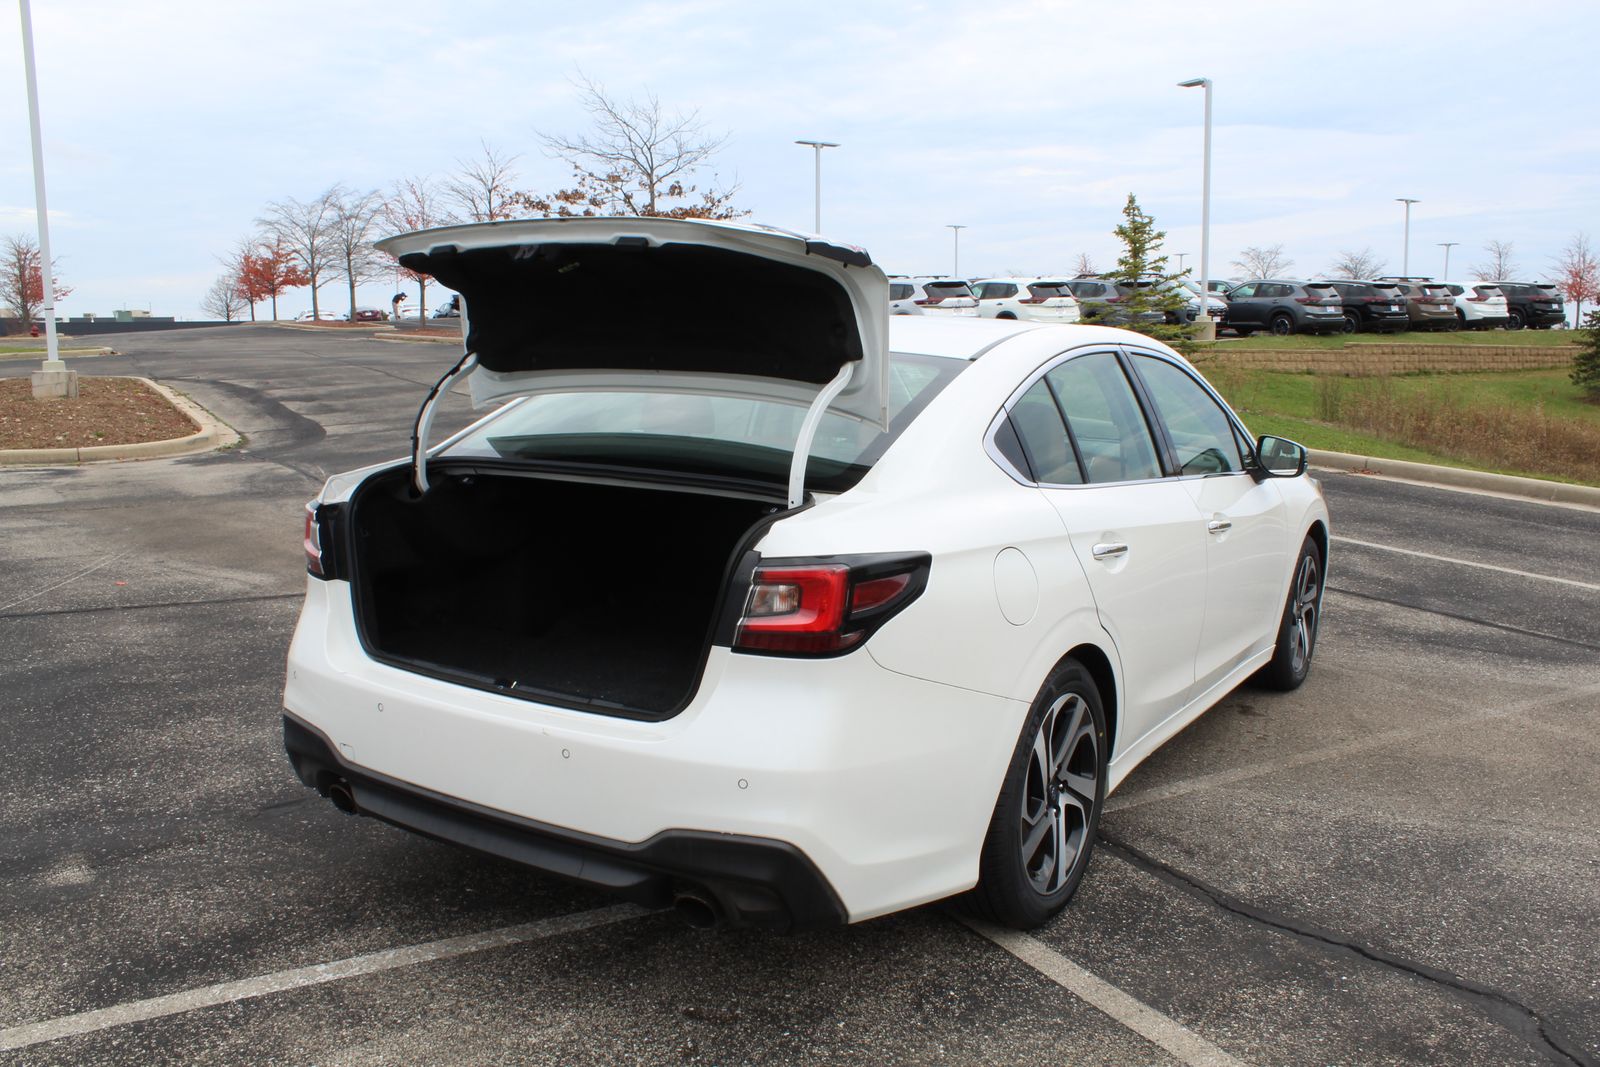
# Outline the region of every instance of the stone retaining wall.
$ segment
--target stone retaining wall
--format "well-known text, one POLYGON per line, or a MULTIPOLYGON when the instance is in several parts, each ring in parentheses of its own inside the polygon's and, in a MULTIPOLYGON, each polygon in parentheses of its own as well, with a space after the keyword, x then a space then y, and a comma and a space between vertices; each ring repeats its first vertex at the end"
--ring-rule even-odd
POLYGON ((1197 352, 1193 358, 1198 366, 1225 366, 1267 370, 1363 376, 1418 372, 1514 371, 1570 367, 1578 346, 1550 346, 1351 343, 1340 349, 1234 349, 1224 341, 1208 352, 1197 352))

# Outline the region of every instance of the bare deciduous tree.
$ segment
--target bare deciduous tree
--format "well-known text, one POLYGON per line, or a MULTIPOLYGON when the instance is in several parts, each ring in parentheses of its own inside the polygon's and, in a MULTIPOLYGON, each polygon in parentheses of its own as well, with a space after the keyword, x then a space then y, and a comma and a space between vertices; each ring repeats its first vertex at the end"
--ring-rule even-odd
POLYGON ((1572 237, 1554 261, 1554 280, 1565 298, 1575 304, 1576 323, 1583 323, 1583 303, 1600 300, 1600 263, 1591 247, 1586 233, 1580 232, 1572 237))
POLYGON ((1358 251, 1352 250, 1343 250, 1338 253, 1328 272, 1330 277, 1355 280, 1372 279, 1380 276, 1387 266, 1387 262, 1379 258, 1369 245, 1358 251))
POLYGON ((313 316, 319 316, 319 289, 323 276, 331 267, 334 233, 338 215, 337 201, 343 193, 342 186, 335 185, 316 198, 303 202, 291 198, 269 204, 266 214, 257 222, 291 254, 304 274, 311 289, 313 316))
POLYGON ((1514 247, 1512 242, 1492 240, 1483 247, 1488 259, 1480 264, 1475 264, 1471 267, 1475 280, 1482 281, 1512 280, 1520 269, 1515 262, 1513 256, 1514 247))
POLYGON ((250 302, 242 289, 239 276, 230 271, 216 279, 201 300, 200 307, 204 313, 231 323, 241 316, 250 302))
POLYGON ((355 192, 336 185, 328 194, 334 213, 329 244, 331 269, 347 281, 350 321, 356 320, 356 289, 360 283, 380 275, 388 265, 388 261, 372 247, 383 203, 377 191, 355 192))
POLYGON ((582 105, 593 121, 593 133, 572 138, 542 133, 541 140, 547 152, 573 165, 575 187, 546 196, 520 194, 521 206, 533 212, 557 215, 629 215, 724 219, 746 214, 730 206, 738 185, 702 190, 686 181, 727 144, 728 136, 709 134, 697 111, 667 113, 655 95, 626 101, 609 97, 602 86, 581 74, 577 83, 582 105))
POLYGON ((1245 248, 1231 264, 1245 273, 1247 279, 1260 279, 1277 277, 1285 273, 1293 265, 1293 261, 1283 256, 1283 245, 1279 244, 1266 248, 1253 246, 1245 248))
POLYGON ((486 142, 480 142, 482 156, 469 160, 458 160, 459 171, 445 180, 444 194, 457 205, 467 220, 481 222, 511 218, 516 207, 513 185, 516 180, 515 164, 517 156, 504 156, 486 142))
POLYGON ((1090 255, 1085 252, 1080 252, 1076 258, 1073 269, 1076 274, 1083 275, 1092 275, 1098 273, 1090 255))
MULTIPOLYGON (((424 177, 412 177, 396 181, 382 204, 381 219, 384 227, 396 233, 425 229, 444 224, 451 220, 442 205, 439 190, 431 179, 424 177)), ((419 284, 419 319, 426 319, 426 289, 430 275, 412 271, 396 266, 401 276, 419 284)))

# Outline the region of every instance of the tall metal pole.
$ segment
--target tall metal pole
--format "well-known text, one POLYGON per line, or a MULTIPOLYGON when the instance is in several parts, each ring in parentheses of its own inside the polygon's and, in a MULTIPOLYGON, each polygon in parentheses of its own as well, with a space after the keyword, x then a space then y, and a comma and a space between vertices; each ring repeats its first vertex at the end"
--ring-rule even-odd
POLYGON ((41 367, 42 371, 64 371, 66 365, 60 360, 56 327, 54 283, 48 226, 48 218, 39 111, 29 0, 19 0, 21 20, 25 75, 27 86, 40 253, 43 313, 46 331, 46 359, 41 367))
POLYGON ((815 140, 796 140, 796 144, 809 146, 813 147, 815 155, 815 177, 814 181, 815 203, 814 232, 820 234, 822 230, 821 199, 822 152, 823 148, 839 147, 838 143, 815 140))
POLYGON ((953 250, 953 264, 952 277, 959 278, 960 274, 959 269, 959 230, 967 227, 963 224, 947 224, 947 226, 953 230, 954 241, 953 250))
POLYGON ((1405 213, 1403 256, 1402 277, 1409 277, 1409 221, 1411 205, 1420 201, 1413 198, 1394 198, 1405 205, 1405 213))
POLYGON ((1450 249, 1461 242, 1440 242, 1439 245, 1445 249, 1444 268, 1442 280, 1447 281, 1450 279, 1449 263, 1450 257, 1450 249))
POLYGON ((1199 302, 1200 307, 1196 322, 1200 327, 1202 340, 1214 339, 1215 331, 1209 312, 1209 214, 1211 170, 1212 112, 1213 82, 1208 78, 1196 78, 1177 84, 1183 88, 1204 87, 1204 124, 1202 202, 1201 296, 1199 302))

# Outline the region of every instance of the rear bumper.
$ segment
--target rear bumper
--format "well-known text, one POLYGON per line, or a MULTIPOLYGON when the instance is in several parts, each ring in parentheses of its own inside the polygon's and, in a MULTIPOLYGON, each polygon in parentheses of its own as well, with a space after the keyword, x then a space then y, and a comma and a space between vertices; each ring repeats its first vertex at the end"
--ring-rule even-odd
POLYGON ((349 788, 358 812, 408 830, 617 894, 647 907, 668 907, 681 891, 696 891, 716 901, 723 916, 733 924, 789 930, 844 923, 848 915, 833 888, 803 853, 787 843, 751 837, 667 829, 638 844, 614 841, 522 819, 445 796, 349 764, 338 755, 332 742, 314 727, 286 713, 283 720, 284 746, 301 783, 326 795, 336 781, 349 788))
MULTIPOLYGON (((853 922, 949 896, 976 883, 981 845, 1028 703, 915 678, 879 666, 867 649, 825 661, 742 655, 714 646, 697 694, 679 715, 653 723, 568 709, 470 688, 376 662, 359 647, 347 582, 311 580, 290 651, 283 706, 293 719, 320 734, 361 804, 378 814, 387 793, 365 802, 361 790, 398 789, 565 841, 583 841, 610 865, 626 861, 647 876, 588 878, 593 862, 579 866, 578 878, 657 900, 674 877, 718 891, 716 878, 758 885, 761 878, 682 866, 675 857, 685 834, 716 841, 763 842, 804 858, 853 922)), ((776 894, 794 923, 813 922, 817 907, 799 908, 781 886, 776 894)), ((500 855, 450 829, 412 828, 500 855)), ((572 872, 514 855, 519 861, 574 878, 572 872)), ((729 912, 761 911, 733 900, 729 912)), ((405 826, 413 816, 380 816, 405 826)))

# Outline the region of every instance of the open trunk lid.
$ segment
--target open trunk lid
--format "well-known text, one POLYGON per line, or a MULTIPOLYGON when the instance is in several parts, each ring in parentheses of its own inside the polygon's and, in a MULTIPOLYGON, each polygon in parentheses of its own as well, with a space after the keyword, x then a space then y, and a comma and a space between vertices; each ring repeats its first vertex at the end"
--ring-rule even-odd
POLYGON ((886 428, 888 283, 864 250, 758 225, 653 218, 617 217, 521 220, 443 227, 386 238, 376 246, 460 294, 466 348, 474 360, 468 379, 474 403, 480 406, 536 392, 593 389, 702 393, 779 400, 808 406, 849 367, 848 379, 827 402, 828 409, 886 428))

